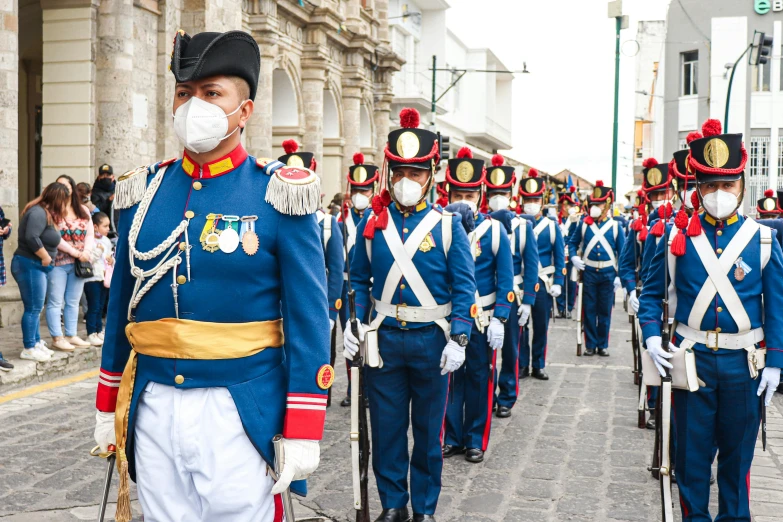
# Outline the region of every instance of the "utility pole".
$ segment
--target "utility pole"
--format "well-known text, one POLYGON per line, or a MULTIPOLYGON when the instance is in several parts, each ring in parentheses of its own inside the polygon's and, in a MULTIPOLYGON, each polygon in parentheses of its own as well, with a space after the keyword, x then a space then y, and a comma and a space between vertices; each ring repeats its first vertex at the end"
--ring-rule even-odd
POLYGON ((436 105, 437 101, 436 94, 436 84, 437 62, 437 56, 433 54, 432 59, 432 86, 431 109, 431 116, 430 131, 435 133, 436 123, 436 105))
POLYGON ((615 18, 616 22, 616 39, 615 62, 614 112, 613 134, 612 155, 612 179, 611 186, 613 191, 617 190, 618 143, 619 137, 619 93, 620 71, 620 34, 622 29, 626 29, 629 23, 628 16, 622 16, 622 0, 618 0, 609 2, 608 9, 609 18, 615 18))

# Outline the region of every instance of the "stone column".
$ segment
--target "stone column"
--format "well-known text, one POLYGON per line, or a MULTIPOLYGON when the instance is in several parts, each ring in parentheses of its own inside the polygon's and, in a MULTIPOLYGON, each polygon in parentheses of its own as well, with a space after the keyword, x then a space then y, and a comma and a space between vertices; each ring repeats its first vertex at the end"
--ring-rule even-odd
POLYGON ((384 152, 388 139, 388 135, 390 128, 391 116, 391 104, 393 99, 393 95, 391 91, 391 75, 387 72, 380 76, 389 83, 376 84, 376 91, 374 105, 375 141, 376 156, 375 158, 376 164, 380 165, 384 158, 384 152))
POLYGON ((166 0, 159 5, 161 12, 158 26, 157 45, 157 84, 158 88, 157 121, 157 141, 156 160, 160 161, 181 155, 182 147, 174 133, 172 113, 175 84, 174 76, 169 69, 174 37, 177 31, 181 26, 182 0, 166 0))
POLYGON ((261 65, 257 92, 254 104, 254 112, 246 128, 246 147, 249 153, 257 157, 273 158, 273 124, 272 120, 273 104, 273 76, 275 59, 278 47, 270 37, 268 42, 265 38, 258 38, 261 55, 261 65))
POLYGON ((377 19, 380 25, 378 31, 378 38, 381 44, 386 46, 390 46, 390 35, 388 19, 389 0, 374 0, 374 7, 377 19))
POLYGON ((97 11, 98 0, 42 0, 43 16, 43 80, 42 181, 43 186, 53 181, 61 174, 68 174, 78 181, 93 181, 95 166, 95 123, 96 119, 95 94, 96 69, 97 11))
POLYGON ((8 285, 0 288, 0 328, 20 322, 23 309, 19 300, 18 289, 10 271, 12 255, 17 246, 19 205, 18 197, 18 115, 19 111, 18 78, 19 55, 18 50, 18 1, 0 2, 0 53, 5 57, 0 73, 0 90, 4 93, 0 97, 0 121, 4 122, 0 130, 0 204, 7 219, 12 221, 15 230, 7 240, 3 241, 2 249, 6 267, 8 285))
POLYGON ((318 67, 305 67, 302 71, 302 89, 305 130, 303 140, 303 150, 314 153, 316 161, 321 165, 323 157, 323 111, 325 80, 325 69, 318 67))
POLYGON ((344 136, 343 172, 347 172, 349 167, 353 162, 352 158, 353 154, 361 150, 360 139, 360 116, 362 96, 362 92, 360 87, 356 86, 343 85, 342 94, 344 136))

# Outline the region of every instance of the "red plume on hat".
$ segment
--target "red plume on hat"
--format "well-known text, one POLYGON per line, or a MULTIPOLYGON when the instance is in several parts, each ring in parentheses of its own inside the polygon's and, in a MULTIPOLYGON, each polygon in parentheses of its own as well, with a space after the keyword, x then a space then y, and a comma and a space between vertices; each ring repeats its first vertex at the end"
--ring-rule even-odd
POLYGON ((569 192, 572 194, 576 192, 576 187, 572 185, 569 189, 569 192))
POLYGON ((457 158, 459 159, 468 158, 466 159, 471 159, 473 158, 473 154, 471 150, 467 147, 463 147, 458 151, 457 156, 457 158))
POLYGON ((774 197, 775 193, 773 189, 766 189, 764 193, 764 196, 768 198, 774 197))
POLYGON ((703 137, 709 137, 718 135, 722 134, 722 125, 720 121, 716 119, 709 119, 702 125, 702 131, 703 137))
POLYGON ((686 138, 686 143, 690 144, 692 141, 703 138, 704 136, 699 132, 694 131, 694 132, 689 133, 686 138))
POLYGON ((505 161, 504 157, 500 154, 496 154, 492 156, 491 161, 492 166, 499 167, 504 165, 505 161))
POLYGON ((286 154, 292 154, 298 151, 300 145, 293 139, 290 139, 283 141, 282 146, 286 154))
POLYGON ((360 152, 358 152, 353 155, 353 161, 354 165, 360 165, 364 164, 365 159, 364 155, 360 152))
POLYGON ((595 186, 598 187, 602 187, 604 186, 604 182, 601 180, 597 180, 595 186))
POLYGON ((418 128, 420 121, 420 114, 416 109, 412 108, 403 108, 400 113, 400 126, 404 128, 418 128))
POLYGON ((650 169, 658 165, 660 163, 654 158, 648 158, 643 161, 642 167, 646 169, 650 169))
POLYGON ((535 168, 530 168, 528 172, 528 177, 531 178, 537 178, 539 174, 538 170, 535 168))

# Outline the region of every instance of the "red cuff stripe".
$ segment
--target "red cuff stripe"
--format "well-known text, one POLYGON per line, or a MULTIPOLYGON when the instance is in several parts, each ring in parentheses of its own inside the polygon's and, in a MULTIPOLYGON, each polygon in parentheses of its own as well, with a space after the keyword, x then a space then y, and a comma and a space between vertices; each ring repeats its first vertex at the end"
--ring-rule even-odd
POLYGON ((316 410, 310 409, 294 409, 288 408, 286 414, 284 423, 283 434, 284 438, 295 439, 321 440, 323 436, 325 417, 326 413, 325 408, 316 410))
POLYGON ((117 387, 109 387, 99 382, 96 398, 96 407, 99 411, 106 412, 113 412, 115 411, 118 392, 119 388, 117 387))

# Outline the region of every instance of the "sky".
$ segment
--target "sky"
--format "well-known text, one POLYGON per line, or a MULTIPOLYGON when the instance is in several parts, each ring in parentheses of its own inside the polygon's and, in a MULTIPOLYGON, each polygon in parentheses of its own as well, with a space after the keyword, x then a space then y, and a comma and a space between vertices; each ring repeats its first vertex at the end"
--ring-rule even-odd
MULTIPOLYGON (((524 61, 531 74, 515 76, 513 90, 513 148, 509 156, 550 173, 556 173, 566 168, 591 181, 602 179, 609 185, 611 180, 615 51, 615 20, 607 17, 607 0, 447 0, 452 7, 447 11, 447 25, 469 47, 489 47, 511 70, 521 70, 524 61)), ((618 171, 618 194, 623 194, 632 188, 635 87, 635 57, 624 54, 633 54, 637 23, 641 20, 665 20, 669 0, 623 0, 623 12, 630 17, 629 29, 621 31, 621 66, 618 171)))

